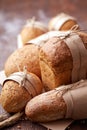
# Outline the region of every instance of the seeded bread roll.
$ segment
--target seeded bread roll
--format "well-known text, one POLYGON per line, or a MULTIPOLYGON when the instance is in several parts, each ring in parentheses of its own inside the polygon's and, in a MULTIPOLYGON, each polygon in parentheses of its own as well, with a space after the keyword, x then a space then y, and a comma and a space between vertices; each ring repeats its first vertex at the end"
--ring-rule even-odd
POLYGON ((39 47, 36 45, 30 44, 28 45, 27 45, 22 48, 18 49, 9 56, 5 64, 5 72, 6 76, 8 76, 13 73, 16 72, 20 71, 18 69, 18 68, 22 71, 24 67, 24 66, 28 69, 26 70, 35 74, 40 77, 41 77, 39 62, 39 54, 38 56, 39 51, 39 47))
MULTIPOLYGON (((28 78, 27 80, 30 82, 28 82, 28 86, 26 85, 27 83, 25 85, 25 81, 23 85, 22 83, 20 84, 17 82, 11 79, 7 79, 4 84, 2 88, 1 94, 0 97, 0 102, 2 106, 7 112, 12 113, 18 112, 24 109, 25 106, 27 102, 33 98, 35 96, 41 93, 43 88, 42 85, 41 81, 40 80, 36 75, 32 73, 29 73, 27 74, 28 78), (27 87, 29 88, 26 88, 27 87)), ((24 72, 16 72, 18 73, 13 73, 17 75, 18 74, 17 78, 18 76, 19 77, 23 75, 24 77, 24 74, 20 74, 24 72)), ((24 79, 20 82, 23 82, 23 80, 26 80, 24 79)), ((17 79, 19 81, 18 77, 17 79)), ((11 75, 10 76, 11 78, 11 75)))
MULTIPOLYGON (((77 61, 81 60, 76 57, 78 56, 74 56, 75 62, 78 62, 77 64, 75 64, 73 63, 73 59, 70 49, 64 40, 57 37, 53 37, 55 38, 51 38, 45 45, 44 44, 40 51, 40 63, 42 79, 45 89, 48 90, 55 89, 53 88, 60 86, 58 85, 73 83, 72 78, 72 74, 73 66, 75 69, 75 65, 77 68, 78 64, 80 66, 81 63, 80 63, 77 61)), ((80 32, 76 33, 78 32, 75 33, 79 35, 79 36, 83 42, 82 45, 83 43, 86 52, 85 57, 85 60, 80 62, 84 63, 82 62, 86 61, 87 53, 86 49, 87 47, 87 34, 82 32, 80 32)), ((74 48, 75 49, 75 53, 77 52, 76 49, 78 50, 78 48, 74 48)), ((84 79, 83 77, 75 81, 75 82, 83 78, 84 79)), ((87 62, 85 64, 85 66, 87 66, 87 62)), ((84 51, 85 50, 82 50, 82 54, 84 51)), ((76 74, 73 74, 73 78, 75 75, 76 74)), ((77 41, 78 45, 80 44, 77 41)), ((76 46, 75 42, 74 45, 76 46)), ((68 39, 67 36, 66 39, 68 39)), ((87 74, 86 76, 85 79, 87 76, 87 74)), ((71 48, 73 49, 73 47, 71 48)), ((73 52, 74 54, 74 51, 73 52)), ((87 71, 87 68, 86 69, 87 71)), ((83 73, 83 70, 82 71, 83 73)))

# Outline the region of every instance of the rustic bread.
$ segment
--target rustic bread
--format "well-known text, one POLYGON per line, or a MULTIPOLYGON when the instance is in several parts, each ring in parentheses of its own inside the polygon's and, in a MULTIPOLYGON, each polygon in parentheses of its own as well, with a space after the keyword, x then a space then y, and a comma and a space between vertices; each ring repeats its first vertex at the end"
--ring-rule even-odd
POLYGON ((19 65, 20 70, 23 70, 23 67, 26 66, 28 71, 29 71, 36 74, 36 75, 40 77, 40 73, 39 58, 38 54, 39 52, 39 47, 40 47, 52 37, 57 36, 60 34, 60 31, 52 31, 47 33, 46 33, 34 39, 27 42, 26 45, 28 46, 23 46, 23 48, 17 50, 13 53, 9 57, 6 62, 5 65, 5 73, 7 76, 14 72, 18 71, 17 65, 18 67, 19 65))
POLYGON ((65 102, 62 96, 62 92, 59 92, 58 94, 57 90, 51 90, 51 91, 41 94, 32 99, 30 102, 28 102, 25 108, 25 113, 29 119, 30 120, 36 122, 46 122, 55 120, 64 118, 64 116, 65 118, 66 108, 67 110, 65 102))
POLYGON ((38 36, 43 34, 47 32, 48 30, 45 24, 37 21, 32 21, 34 22, 30 21, 23 27, 23 28, 20 35, 21 37, 21 43, 22 41, 23 45, 26 45, 24 44, 32 39, 37 37, 38 36))
POLYGON ((65 30, 68 30, 72 28, 73 26, 77 24, 77 22, 75 18, 71 16, 68 16, 70 15, 63 13, 61 13, 51 19, 49 22, 49 25, 48 23, 49 30, 63 30, 61 31, 65 30))
POLYGON ((39 48, 37 45, 30 44, 28 45, 27 45, 22 48, 18 49, 9 56, 5 64, 5 72, 6 76, 8 76, 13 73, 19 71, 18 68, 22 71, 24 67, 25 66, 29 72, 31 72, 35 74, 40 77, 41 77, 40 71, 39 60, 39 54, 38 56, 39 50, 38 52, 39 48))
MULTIPOLYGON (((64 40, 59 38, 60 37, 55 37, 53 38, 52 38, 46 43, 43 46, 40 51, 40 56, 39 54, 40 59, 40 63, 42 79, 45 89, 48 90, 52 89, 59 86, 59 85, 64 84, 68 84, 72 82, 71 80, 72 76, 73 62, 73 58, 71 52, 69 48, 64 40)), ((85 47, 86 49, 87 47, 87 33, 79 32, 75 32, 76 35, 77 33, 82 40, 85 47)), ((66 38, 67 40, 67 37, 66 38)))
POLYGON ((33 121, 38 122, 46 122, 53 121, 58 119, 71 118, 76 120, 79 119, 86 119, 87 117, 87 95, 86 97, 87 89, 87 80, 82 80, 75 83, 67 85, 64 85, 54 89, 54 90, 49 91, 39 95, 35 97, 30 101, 27 104, 25 108, 25 112, 28 118, 33 121))
MULTIPOLYGON (((10 78, 5 81, 3 86, 2 89, 0 97, 0 102, 2 106, 6 111, 10 113, 17 112, 18 112, 24 109, 25 106, 28 101, 35 96, 41 93, 43 88, 42 84, 40 80, 36 75, 32 73, 28 73, 27 76, 29 77, 28 80, 29 80, 28 85, 28 87, 26 90, 27 85, 25 88, 26 83, 25 85, 25 81, 23 85, 24 85, 25 86, 20 86, 23 84, 19 84, 18 82, 11 79, 10 78), (34 87, 35 91, 36 92, 32 91, 33 93, 33 97, 31 94, 31 89, 33 89, 34 87), (29 89, 29 93, 28 90, 27 89, 30 88, 29 89)), ((22 77, 22 74, 19 72, 15 73, 13 73, 17 75, 17 73, 20 77, 20 73, 22 77)), ((20 82, 24 82, 22 81, 26 79, 24 79, 20 82)), ((20 80, 18 79, 17 79, 18 81, 20 80)))

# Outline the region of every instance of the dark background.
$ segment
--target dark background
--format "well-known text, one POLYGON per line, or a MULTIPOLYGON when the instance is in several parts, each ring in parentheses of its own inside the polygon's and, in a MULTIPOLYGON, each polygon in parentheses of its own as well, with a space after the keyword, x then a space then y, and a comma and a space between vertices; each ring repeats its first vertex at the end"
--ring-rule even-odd
MULTIPOLYGON (((20 32, 27 19, 28 19, 34 16, 39 20, 46 23, 47 24, 50 18, 56 15, 61 12, 64 12, 69 14, 77 18, 77 20, 82 29, 83 30, 87 30, 87 0, 0 0, 0 70, 4 69, 4 64, 7 58, 17 47, 17 36, 20 32)), ((24 130, 44 130, 46 129, 36 124, 32 123, 28 121, 20 121, 20 122, 12 127, 10 127, 7 129, 5 130, 14 130, 18 129, 17 126, 18 125, 20 124, 22 126, 21 129, 24 130)), ((83 120, 83 123, 76 121, 70 128, 69 130, 87 130, 87 126, 85 122, 83 120)), ((2 109, 1 110, 2 112, 2 109)))

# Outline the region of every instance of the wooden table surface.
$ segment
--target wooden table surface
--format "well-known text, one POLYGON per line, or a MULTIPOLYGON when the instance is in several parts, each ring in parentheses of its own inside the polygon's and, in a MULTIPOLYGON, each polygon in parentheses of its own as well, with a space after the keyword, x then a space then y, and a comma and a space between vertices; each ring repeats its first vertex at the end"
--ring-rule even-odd
MULTIPOLYGON (((4 64, 7 58, 17 47, 17 36, 20 31, 21 31, 22 27, 25 23, 27 19, 33 17, 31 16, 35 16, 37 19, 42 21, 46 23, 46 25, 50 18, 61 12, 64 12, 76 17, 79 24, 83 30, 87 30, 87 1, 85 0, 0 0, 0 70, 4 69, 4 64)), ((40 124, 33 123, 29 121, 19 121, 18 123, 11 127, 3 129, 4 130, 18 130, 18 127, 16 126, 20 125, 22 130, 47 130, 44 127, 39 125, 40 124)), ((76 121, 70 126, 69 130, 87 130, 87 123, 81 123, 80 121, 76 121)), ((1 109, 0 107, 0 113, 4 112, 3 111, 2 107, 1 109)))

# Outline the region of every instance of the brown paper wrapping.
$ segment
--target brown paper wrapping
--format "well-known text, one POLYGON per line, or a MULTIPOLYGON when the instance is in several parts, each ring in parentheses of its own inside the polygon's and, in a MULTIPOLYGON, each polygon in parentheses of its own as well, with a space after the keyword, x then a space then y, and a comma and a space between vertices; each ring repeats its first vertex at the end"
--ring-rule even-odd
POLYGON ((17 37, 17 47, 19 48, 23 47, 23 44, 22 39, 20 33, 17 37))
POLYGON ((68 35, 68 33, 69 35, 71 31, 51 31, 49 32, 48 32, 40 36, 29 41, 28 43, 30 43, 40 46, 42 46, 42 44, 47 42, 50 38, 55 37, 64 37, 68 35))
POLYGON ((4 71, 2 71, 4 70, 0 71, 0 82, 1 86, 2 86, 5 79, 7 78, 4 71))
MULTIPOLYGON (((32 44, 30 43, 40 46, 44 43, 46 42, 51 38, 56 36, 60 36, 61 33, 61 36, 63 32, 61 31, 62 32, 58 31, 52 31, 48 32, 37 37, 27 42, 27 44, 32 44)), ((18 48, 24 47, 23 46, 23 44, 20 33, 17 38, 17 42, 18 48)), ((65 32, 64 31, 64 33, 65 33, 65 32)))
POLYGON ((81 80, 77 82, 72 84, 67 85, 63 85, 57 88, 55 88, 57 92, 60 92, 61 91, 63 99, 64 99, 67 109, 65 116, 65 118, 78 119, 83 119, 87 118, 87 80, 81 80))
POLYGON ((87 50, 84 45, 81 39, 76 33, 72 32, 71 31, 70 37, 65 38, 65 40, 64 40, 69 48, 72 55, 73 60, 73 64, 72 77, 72 83, 78 81, 82 79, 86 79, 87 67, 87 50))
POLYGON ((49 130, 65 130, 68 126, 69 125, 74 121, 70 119, 63 120, 65 119, 61 120, 53 121, 50 123, 51 122, 47 123, 40 124, 46 127, 47 128, 49 129, 47 130, 51 129, 49 130))
POLYGON ((65 86, 66 87, 66 91, 63 96, 65 102, 67 106, 66 118, 79 119, 83 119, 87 118, 87 80, 82 80, 78 82, 71 85, 65 86))

